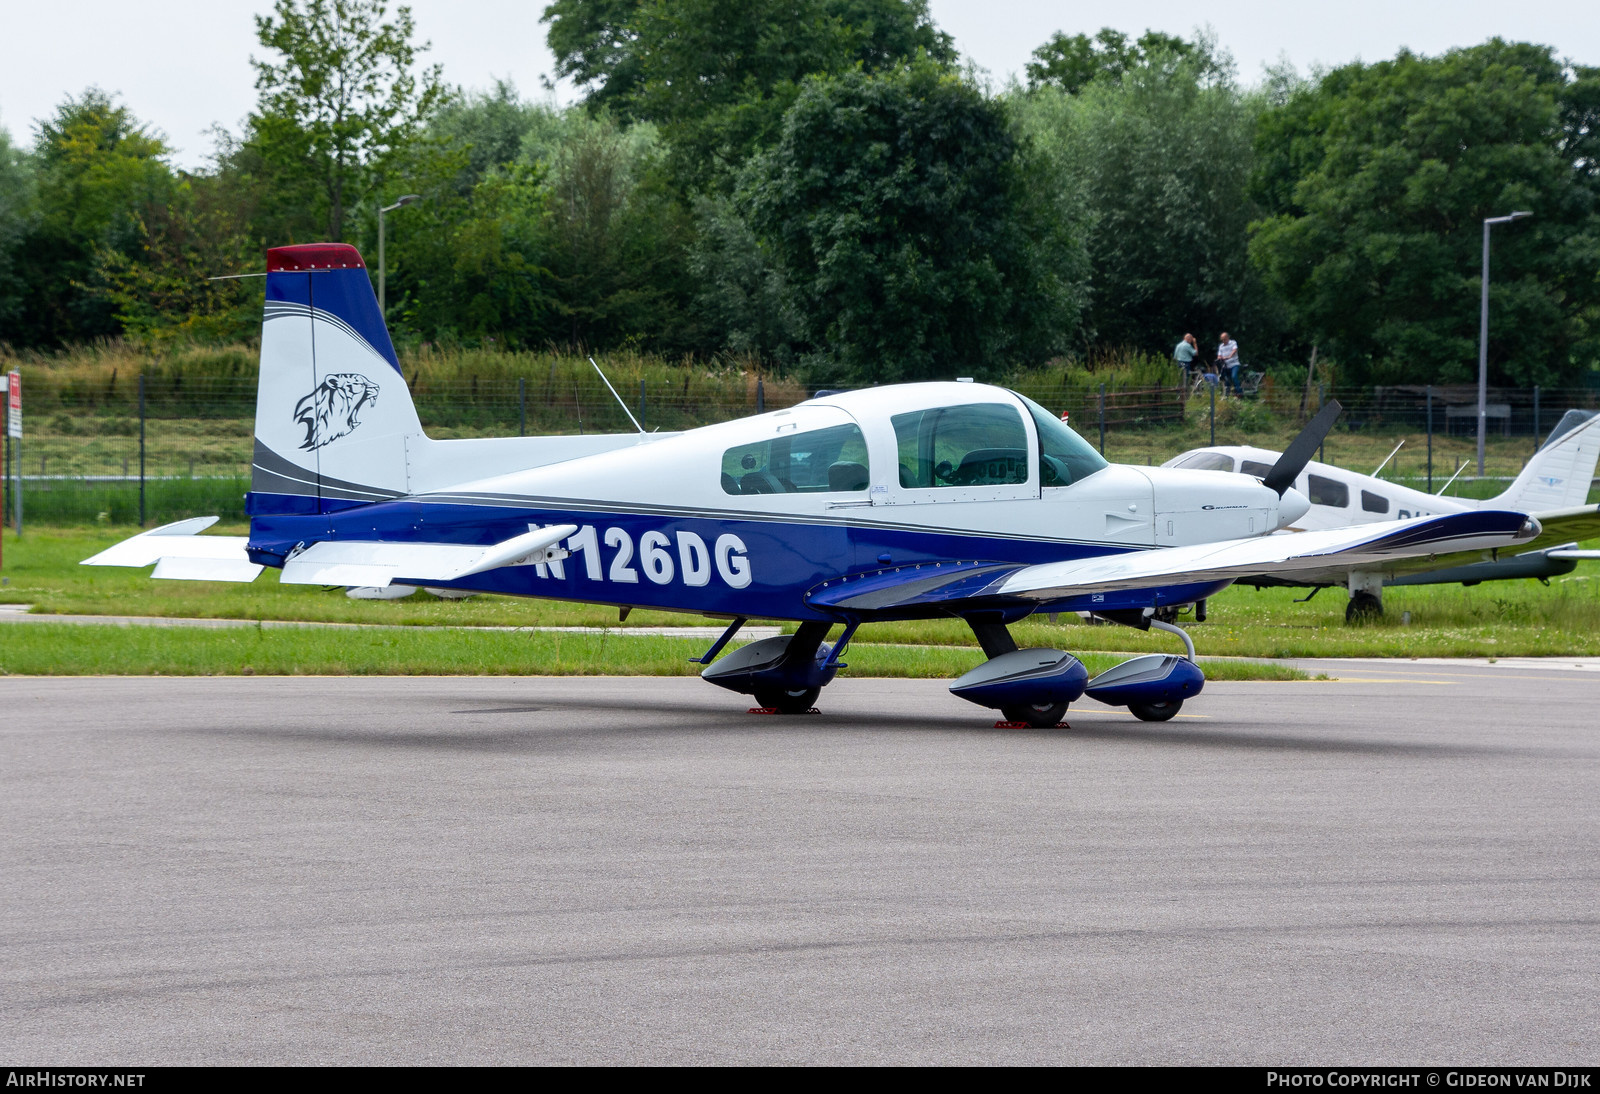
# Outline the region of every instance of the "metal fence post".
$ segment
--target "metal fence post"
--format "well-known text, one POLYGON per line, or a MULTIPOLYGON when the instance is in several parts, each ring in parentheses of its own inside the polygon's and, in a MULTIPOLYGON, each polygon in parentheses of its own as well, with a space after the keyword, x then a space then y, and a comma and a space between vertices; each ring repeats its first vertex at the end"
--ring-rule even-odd
POLYGON ((1427 492, 1431 494, 1433 490, 1433 397, 1431 383, 1426 389, 1427 461, 1427 492))
POLYGON ((756 410, 758 414, 764 413, 764 384, 762 378, 758 377, 756 388, 756 410))
POLYGON ((639 423, 642 429, 646 416, 646 383, 645 379, 641 378, 639 384, 639 423))
POLYGON ((1103 457, 1106 448, 1105 439, 1106 430, 1105 409, 1105 384, 1103 381, 1099 387, 1098 411, 1099 421, 1099 448, 1103 457))
POLYGON ((1536 442, 1536 444, 1541 433, 1540 422, 1540 403, 1541 389, 1539 385, 1535 385, 1533 389, 1533 431, 1536 442))
POLYGON ((1210 446, 1215 446, 1216 442, 1215 426, 1216 393, 1217 383, 1216 381, 1206 383, 1210 394, 1210 446))
POLYGON ((519 420, 519 436, 526 436, 526 385, 524 377, 519 377, 517 382, 518 386, 519 420))
MULTIPOLYGON (((7 435, 6 440, 6 475, 12 478, 13 497, 12 514, 14 531, 20 534, 21 528, 21 481, 17 441, 7 435)), ((0 513, 0 522, 5 518, 5 514, 0 513)))
POLYGON ((146 379, 142 372, 139 376, 138 387, 139 431, 139 524, 142 528, 146 522, 146 379))

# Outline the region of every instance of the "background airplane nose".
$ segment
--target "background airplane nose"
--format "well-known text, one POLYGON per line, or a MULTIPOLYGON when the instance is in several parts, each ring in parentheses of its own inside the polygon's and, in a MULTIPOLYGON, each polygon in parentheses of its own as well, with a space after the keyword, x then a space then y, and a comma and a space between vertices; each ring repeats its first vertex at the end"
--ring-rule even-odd
POLYGON ((1292 524, 1308 513, 1310 508, 1310 501, 1295 488, 1287 488, 1278 503, 1278 528, 1284 528, 1292 524))

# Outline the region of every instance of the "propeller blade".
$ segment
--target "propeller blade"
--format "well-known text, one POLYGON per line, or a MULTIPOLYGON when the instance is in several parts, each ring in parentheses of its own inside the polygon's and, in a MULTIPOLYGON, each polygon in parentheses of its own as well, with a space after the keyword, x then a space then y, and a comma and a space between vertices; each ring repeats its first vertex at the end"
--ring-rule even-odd
POLYGON ((1262 481, 1281 496, 1293 485, 1298 476, 1315 454, 1342 411, 1342 405, 1336 400, 1330 400, 1289 445, 1262 481))

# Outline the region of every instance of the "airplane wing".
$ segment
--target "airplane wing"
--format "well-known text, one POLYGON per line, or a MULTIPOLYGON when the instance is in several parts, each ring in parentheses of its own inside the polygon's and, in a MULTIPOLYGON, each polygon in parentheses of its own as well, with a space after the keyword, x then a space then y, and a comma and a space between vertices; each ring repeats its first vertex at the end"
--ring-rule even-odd
POLYGON ((1487 510, 1340 529, 1268 536, 1190 546, 1127 552, 1078 560, 1028 565, 956 561, 897 567, 829 580, 806 594, 809 605, 865 618, 917 610, 959 610, 1052 601, 1091 594, 1182 584, 1228 581, 1255 575, 1295 575, 1305 570, 1378 566, 1397 559, 1519 546, 1539 535, 1539 523, 1521 513, 1487 510))
MULTIPOLYGON (((338 540, 319 542, 291 555, 283 565, 282 584, 345 585, 382 588, 396 582, 416 584, 450 581, 503 566, 531 564, 557 557, 555 544, 578 530, 576 525, 560 525, 532 530, 493 545, 338 540)), ((217 521, 215 516, 178 521, 129 538, 82 562, 86 565, 142 567, 155 564, 154 578, 249 582, 265 568, 248 560, 245 537, 205 536, 197 534, 217 521)))

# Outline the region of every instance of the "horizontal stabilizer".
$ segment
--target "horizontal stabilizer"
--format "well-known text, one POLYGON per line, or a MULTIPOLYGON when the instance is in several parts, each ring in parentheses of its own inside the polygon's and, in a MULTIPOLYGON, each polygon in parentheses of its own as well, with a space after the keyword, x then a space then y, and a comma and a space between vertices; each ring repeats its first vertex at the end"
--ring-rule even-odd
POLYGON ((258 576, 263 567, 250 561, 247 555, 245 537, 223 536, 203 536, 198 533, 216 523, 219 518, 212 516, 192 518, 171 523, 131 537, 83 561, 82 565, 137 567, 156 565, 155 578, 248 582, 258 576))
POLYGON ((556 543, 578 531, 576 524, 536 529, 493 545, 364 541, 323 541, 289 557, 283 566, 282 584, 339 585, 383 588, 398 580, 408 584, 452 581, 500 567, 540 563, 552 558, 556 543))

